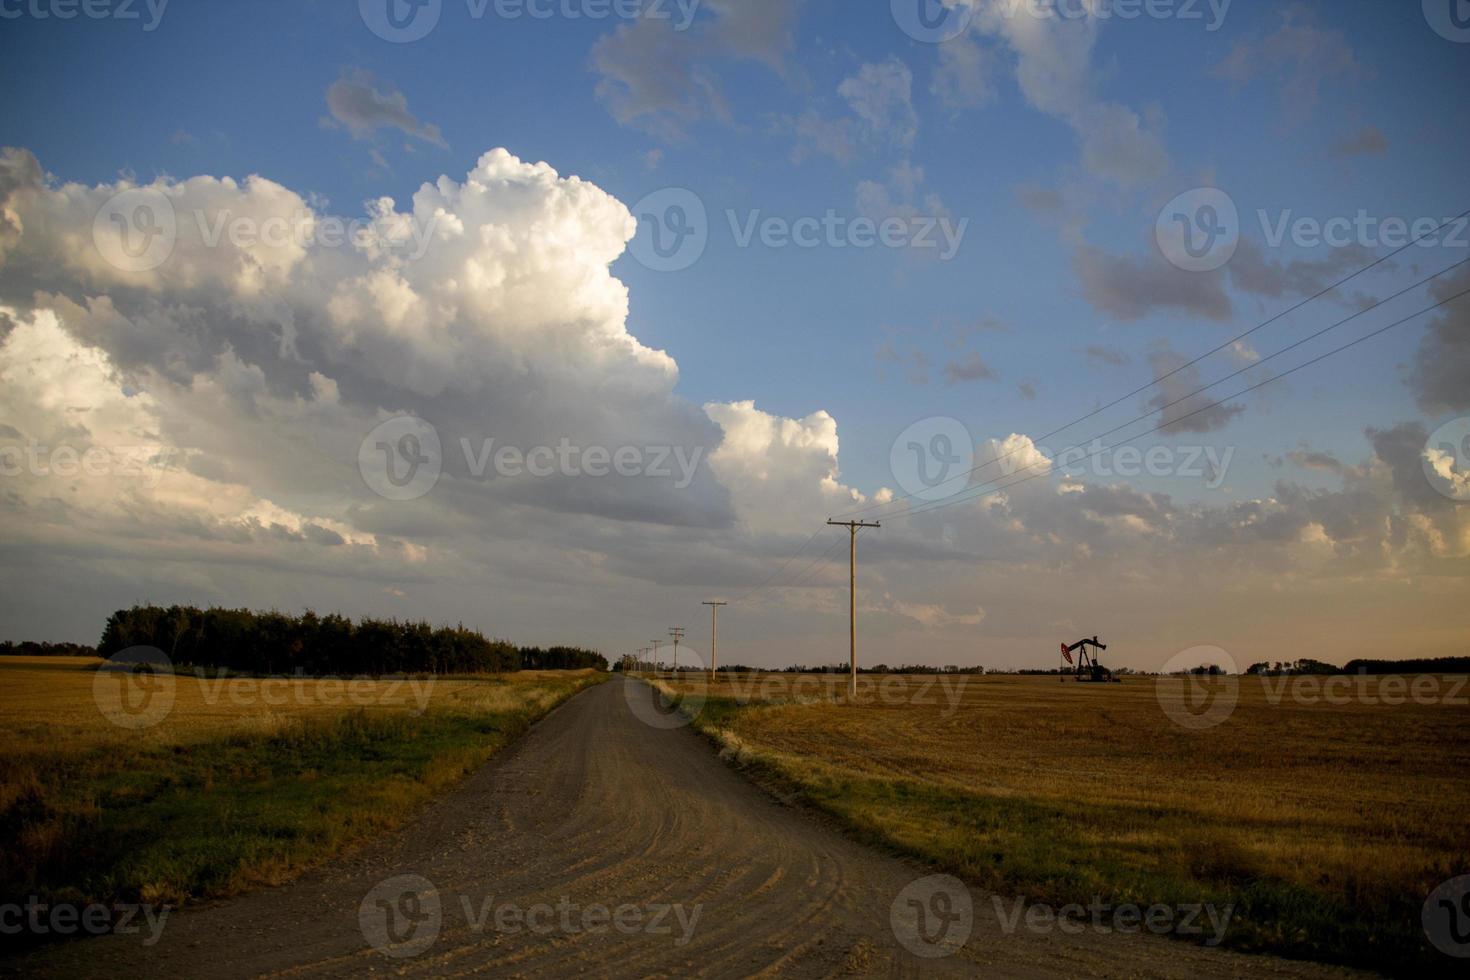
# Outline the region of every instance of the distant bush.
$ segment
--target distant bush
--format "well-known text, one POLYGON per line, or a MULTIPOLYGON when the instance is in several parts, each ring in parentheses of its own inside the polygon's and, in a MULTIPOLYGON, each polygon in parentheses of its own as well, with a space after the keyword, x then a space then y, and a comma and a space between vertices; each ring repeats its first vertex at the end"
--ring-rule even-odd
POLYGON ((24 641, 20 642, 2 641, 0 645, 0 656, 46 656, 91 657, 96 656, 96 649, 89 645, 70 643, 57 643, 24 641))
POLYGON ((521 648, 502 640, 493 640, 463 626, 433 628, 428 622, 364 618, 357 623, 337 614, 319 616, 310 610, 298 616, 241 609, 139 606, 116 612, 108 618, 96 653, 105 658, 135 645, 160 648, 174 663, 256 674, 346 675, 495 673, 529 669, 606 667, 606 659, 592 651, 569 647, 521 648))

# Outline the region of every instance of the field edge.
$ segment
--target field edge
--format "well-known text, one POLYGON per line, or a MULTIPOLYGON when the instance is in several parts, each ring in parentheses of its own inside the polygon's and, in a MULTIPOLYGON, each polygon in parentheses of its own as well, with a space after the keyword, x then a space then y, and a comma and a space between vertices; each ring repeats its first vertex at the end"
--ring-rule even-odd
POLYGON ((567 680, 551 697, 507 711, 482 711, 479 715, 429 712, 418 718, 368 718, 360 712, 297 724, 288 731, 254 736, 227 734, 148 753, 155 770, 107 772, 103 785, 87 788, 60 817, 52 849, 74 848, 60 867, 80 871, 69 880, 0 882, 0 895, 11 899, 85 903, 141 902, 174 908, 226 899, 260 888, 281 886, 411 824, 426 808, 503 753, 569 700, 610 679, 608 672, 590 671, 567 680), (220 850, 213 850, 209 836, 225 813, 235 820, 234 831, 220 850), (102 800, 123 800, 121 812, 101 806, 102 800), (183 774, 159 771, 169 763, 184 767, 183 774))
MULTIPOLYGON (((980 880, 970 870, 927 849, 902 842, 875 823, 859 821, 814 787, 789 774, 778 753, 755 747, 721 723, 735 714, 777 705, 741 704, 732 698, 705 697, 693 718, 683 709, 684 705, 664 681, 641 680, 658 691, 689 719, 690 728, 716 750, 718 757, 779 805, 797 809, 859 844, 931 870, 954 875, 985 896, 1003 894, 997 885, 1014 885, 1012 897, 1057 906, 1077 901, 1074 897, 1053 894, 1027 886, 1025 882, 987 882, 980 880)), ((1254 928, 1244 937, 1237 936, 1216 947, 1237 953, 1348 968, 1369 975, 1398 976, 1423 975, 1423 966, 1386 956, 1365 963, 1351 954, 1331 955, 1287 942, 1275 943, 1262 931, 1254 928)), ((1170 933, 1171 941, 1204 945, 1199 938, 1170 933)), ((1306 895, 1283 896, 1285 901, 1302 900, 1306 895)))

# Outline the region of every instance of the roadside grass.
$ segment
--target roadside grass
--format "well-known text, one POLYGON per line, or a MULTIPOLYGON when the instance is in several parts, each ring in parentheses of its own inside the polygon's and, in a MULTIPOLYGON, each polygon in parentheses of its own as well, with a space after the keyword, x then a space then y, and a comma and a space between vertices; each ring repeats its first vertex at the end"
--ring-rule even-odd
POLYGON ((213 685, 196 677, 178 676, 174 708, 158 726, 132 732, 109 723, 91 699, 95 662, 44 665, 0 664, 0 836, 0 901, 182 903, 281 882, 408 819, 428 799, 463 778, 563 700, 608 676, 594 671, 554 671, 444 678, 415 690, 387 680, 357 680, 351 688, 324 689, 321 681, 292 678, 290 687, 267 697, 256 679, 234 678, 213 685))
POLYGON ((1470 870, 1470 736, 1464 704, 1297 703, 1244 680, 1234 715, 1217 728, 1195 731, 1176 726, 1162 713, 1150 677, 1102 688, 1029 678, 970 677, 953 697, 911 704, 919 680, 905 678, 887 697, 840 704, 840 687, 820 678, 816 697, 723 677, 711 692, 702 679, 656 680, 665 691, 699 695, 694 725, 760 782, 831 816, 860 839, 928 862, 1010 902, 1194 905, 1234 906, 1224 946, 1393 972, 1446 971, 1451 962, 1427 944, 1420 920, 1423 901, 1440 882, 1470 870))

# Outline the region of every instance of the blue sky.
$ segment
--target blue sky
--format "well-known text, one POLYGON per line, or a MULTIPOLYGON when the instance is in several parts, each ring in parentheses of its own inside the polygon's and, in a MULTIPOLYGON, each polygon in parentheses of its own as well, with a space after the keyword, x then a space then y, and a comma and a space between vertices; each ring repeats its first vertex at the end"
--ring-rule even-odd
MULTIPOLYGON (((980 13, 964 36, 938 45, 908 38, 887 3, 751 3, 743 20, 737 0, 702 4, 688 32, 614 20, 473 18, 463 0, 445 0, 437 27, 412 44, 377 38, 354 2, 195 4, 174 0, 151 31, 141 21, 17 18, 0 21, 0 77, 9 93, 0 143, 30 151, 56 180, 87 184, 261 174, 334 213, 359 215, 365 201, 387 195, 403 208, 424 181, 462 177, 492 147, 592 182, 628 206, 665 187, 691 189, 707 208, 710 245, 691 267, 666 273, 644 267, 630 250, 610 265, 628 291, 627 333, 678 362, 677 398, 694 405, 754 400, 757 410, 793 420, 824 410, 837 420, 841 482, 865 495, 894 485, 889 448, 906 425, 934 416, 959 418, 977 440, 1043 433, 1154 378, 1150 356, 1165 348, 1191 358, 1389 250, 1369 241, 1341 248, 1268 244, 1257 216, 1446 218, 1470 207, 1470 113, 1465 103, 1470 47, 1435 34, 1417 3, 1230 3, 1218 28, 1176 18, 988 28, 980 13), (966 224, 957 254, 945 261, 916 249, 738 247, 726 216, 858 217, 873 210, 863 184, 897 208, 966 224), (1242 250, 1220 271, 1187 273, 1165 263, 1153 234, 1161 206, 1194 187, 1219 187, 1238 206, 1242 250), (378 100, 368 117, 329 106, 328 90, 341 85, 378 100), (963 44, 970 70, 943 76, 963 44), (825 149, 801 134, 819 130, 842 145, 825 149), (1277 285, 1249 287, 1246 262, 1277 285), (983 376, 946 382, 946 365, 983 376)), ((1215 507, 1266 497, 1283 477, 1315 489, 1337 488, 1339 474, 1280 462, 1284 454, 1309 448, 1356 467, 1372 452, 1363 431, 1413 422, 1429 430, 1467 409, 1427 393, 1415 374, 1427 317, 1251 396, 1220 425, 1148 441, 1233 447, 1236 457, 1223 490, 1176 476, 1132 478, 1133 489, 1215 507)), ((1363 297, 1381 296, 1467 256, 1465 244, 1428 249, 1356 281, 1342 301, 1320 300, 1249 340, 1260 356, 1348 314, 1363 297)), ((1140 412, 1149 392, 1044 444, 1053 451, 1140 412)), ((1303 357, 1388 321, 1379 311, 1301 351, 1303 357)), ((1249 363, 1222 353, 1200 365, 1204 382, 1249 363)))

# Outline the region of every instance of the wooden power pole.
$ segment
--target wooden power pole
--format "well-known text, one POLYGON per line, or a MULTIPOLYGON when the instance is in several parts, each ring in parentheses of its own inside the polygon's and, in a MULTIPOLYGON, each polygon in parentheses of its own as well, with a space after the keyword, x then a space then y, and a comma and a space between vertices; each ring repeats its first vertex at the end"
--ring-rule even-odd
POLYGON ((855 650, 855 539, 859 528, 881 528, 881 523, 871 523, 859 521, 836 521, 829 519, 826 523, 833 526, 844 526, 849 528, 850 534, 850 693, 850 699, 855 702, 857 693, 857 674, 855 650))
POLYGON ((712 632, 710 674, 711 683, 715 680, 717 665, 717 612, 719 607, 728 604, 724 601, 705 601, 701 603, 711 607, 712 617, 712 632))
POLYGON ((670 627, 669 632, 673 639, 673 647, 674 651, 673 658, 673 669, 677 680, 678 662, 678 645, 680 640, 685 632, 684 628, 676 627, 670 627))
POLYGON ((662 640, 656 639, 651 641, 653 646, 653 664, 652 668, 653 672, 657 673, 659 669, 658 651, 658 647, 662 640))

